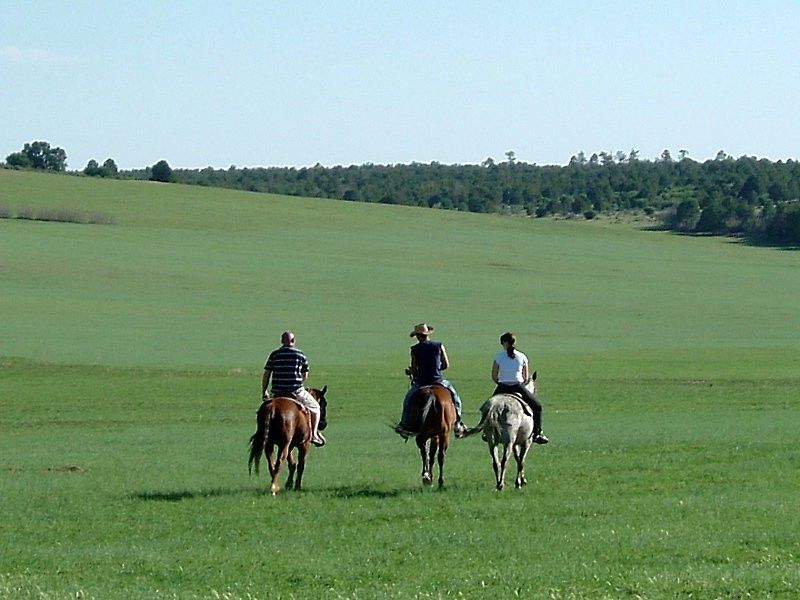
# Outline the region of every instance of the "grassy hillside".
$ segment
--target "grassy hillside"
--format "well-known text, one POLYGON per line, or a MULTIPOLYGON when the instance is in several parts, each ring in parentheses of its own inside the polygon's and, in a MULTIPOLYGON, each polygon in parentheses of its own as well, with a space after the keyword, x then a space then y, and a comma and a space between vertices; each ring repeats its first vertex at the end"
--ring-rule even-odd
POLYGON ((0 597, 39 598, 554 598, 795 597, 800 591, 800 528, 795 517, 798 431, 800 253, 750 247, 725 239, 681 237, 608 222, 548 221, 286 197, 138 182, 103 181, 0 170, 0 206, 94 211, 112 216, 108 225, 0 220, 0 597), (455 440, 448 455, 444 491, 420 489, 418 453, 385 427, 399 412, 412 325, 429 320, 446 343, 453 365, 448 374, 463 396, 468 423, 490 390, 489 372, 499 333, 514 329, 539 372, 550 445, 537 448, 528 461, 528 488, 495 493, 486 447, 479 439, 455 440), (306 493, 266 497, 266 478, 247 477, 246 442, 253 429, 263 359, 286 327, 293 328, 312 362, 312 385, 330 385, 329 446, 312 452, 306 472, 306 493))
POLYGON ((10 205, 47 206, 104 212, 113 216, 113 226, 0 220, 4 314, 15 316, 0 323, 0 354, 69 363, 162 367, 255 368, 283 328, 296 328, 301 344, 318 364, 380 363, 391 357, 404 363, 409 327, 419 321, 433 322, 448 345, 455 364, 484 360, 497 348, 496 337, 506 329, 517 331, 522 346, 539 361, 558 363, 572 354, 616 354, 622 362, 645 351, 659 354, 732 353, 745 361, 754 349, 796 349, 800 315, 793 305, 800 294, 800 260, 797 253, 748 247, 722 239, 687 238, 604 223, 545 221, 273 196, 150 183, 111 181, 0 171, 0 201, 10 205))

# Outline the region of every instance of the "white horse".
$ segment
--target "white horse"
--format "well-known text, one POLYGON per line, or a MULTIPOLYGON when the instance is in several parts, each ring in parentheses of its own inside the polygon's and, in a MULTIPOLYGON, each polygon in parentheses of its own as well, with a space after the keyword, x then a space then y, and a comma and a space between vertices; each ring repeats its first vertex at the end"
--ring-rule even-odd
MULTIPOLYGON (((523 407, 523 401, 519 396, 504 393, 491 396, 481 407, 481 419, 479 424, 464 433, 464 437, 483 431, 483 439, 487 442, 493 462, 497 490, 503 490, 505 483, 505 473, 509 456, 509 450, 512 450, 517 466, 516 489, 527 484, 524 471, 524 460, 531 446, 534 423, 530 411, 523 407), (499 455, 499 448, 502 444, 502 456, 499 455)), ((535 395, 535 386, 536 372, 526 386, 535 395)))

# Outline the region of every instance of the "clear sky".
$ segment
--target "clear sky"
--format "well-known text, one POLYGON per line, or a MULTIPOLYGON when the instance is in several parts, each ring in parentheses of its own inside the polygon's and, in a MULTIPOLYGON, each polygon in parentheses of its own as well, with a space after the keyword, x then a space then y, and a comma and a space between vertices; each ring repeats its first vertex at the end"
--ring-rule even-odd
POLYGON ((489 157, 500 162, 511 149, 519 160, 540 164, 566 164, 574 153, 639 149, 641 158, 652 159, 668 148, 675 157, 681 149, 697 160, 713 159, 717 151, 780 160, 800 157, 800 2, 778 0, 626 2, 584 1, 261 1, 126 1, 0 0, 0 159, 37 139, 66 150, 69 169, 82 169, 90 159, 113 158, 120 168, 141 168, 165 158, 173 168, 379 164, 420 162, 479 163, 489 157))

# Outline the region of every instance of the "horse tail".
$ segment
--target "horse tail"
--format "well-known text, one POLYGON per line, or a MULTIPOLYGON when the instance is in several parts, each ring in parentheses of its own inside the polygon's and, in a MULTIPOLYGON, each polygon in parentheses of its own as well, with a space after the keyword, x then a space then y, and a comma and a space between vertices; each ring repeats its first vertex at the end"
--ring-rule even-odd
POLYGON ((425 390, 424 404, 423 404, 420 424, 423 428, 427 420, 429 414, 431 410, 434 406, 437 400, 437 398, 434 392, 430 390, 425 390))
POLYGON ((264 451, 266 442, 269 432, 269 421, 270 405, 264 401, 257 411, 257 429, 250 439, 250 450, 248 464, 248 470, 250 474, 254 469, 257 475, 259 472, 259 464, 264 451))
POLYGON ((481 408, 482 417, 479 423, 474 427, 466 429, 462 437, 467 437, 482 431, 488 426, 493 425, 496 420, 496 417, 493 418, 494 411, 490 410, 489 403, 488 400, 481 408))

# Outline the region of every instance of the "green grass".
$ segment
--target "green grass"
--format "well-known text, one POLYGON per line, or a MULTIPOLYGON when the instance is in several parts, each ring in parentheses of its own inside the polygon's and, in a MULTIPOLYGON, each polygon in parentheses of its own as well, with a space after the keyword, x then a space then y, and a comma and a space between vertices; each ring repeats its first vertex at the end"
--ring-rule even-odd
POLYGON ((0 521, 0 597, 29 598, 460 598, 793 598, 800 593, 800 529, 796 517, 798 403, 800 255, 710 238, 688 238, 603 222, 558 222, 280 197, 198 188, 0 171, 0 204, 100 212, 113 215, 113 226, 0 220, 0 521), (488 376, 499 333, 512 328, 539 371, 550 445, 536 448, 528 461, 528 488, 495 493, 487 450, 479 439, 455 440, 447 459, 445 490, 421 489, 417 450, 391 434, 385 424, 398 417, 411 326, 422 320, 434 323, 454 362, 449 374, 464 399, 469 423, 491 388, 488 376), (303 494, 266 495, 267 477, 247 476, 246 442, 253 429, 263 359, 286 327, 293 328, 312 362, 311 385, 330 385, 329 447, 311 452, 303 494))

